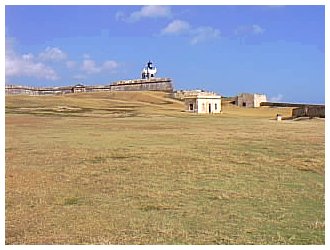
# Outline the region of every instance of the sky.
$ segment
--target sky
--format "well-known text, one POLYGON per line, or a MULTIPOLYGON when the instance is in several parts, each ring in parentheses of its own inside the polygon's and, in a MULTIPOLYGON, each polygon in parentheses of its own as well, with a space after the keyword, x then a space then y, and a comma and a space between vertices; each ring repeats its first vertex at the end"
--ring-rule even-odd
POLYGON ((223 96, 234 96, 244 92, 266 94, 269 101, 313 103, 325 103, 325 6, 293 5, 246 6, 240 5, 231 6, 161 5, 71 6, 5 5, 5 83, 33 86, 65 86, 80 83, 87 85, 107 84, 119 80, 140 78, 142 69, 150 59, 158 69, 157 77, 171 77, 175 89, 202 89, 216 92, 223 96))

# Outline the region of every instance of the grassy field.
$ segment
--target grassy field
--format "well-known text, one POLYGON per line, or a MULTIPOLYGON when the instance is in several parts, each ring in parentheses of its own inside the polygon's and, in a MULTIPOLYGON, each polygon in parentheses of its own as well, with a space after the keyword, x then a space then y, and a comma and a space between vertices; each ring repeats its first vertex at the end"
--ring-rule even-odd
POLYGON ((325 244, 325 149, 324 120, 319 119, 275 122, 277 112, 289 117, 291 109, 262 108, 246 109, 230 106, 223 106, 223 115, 197 115, 183 112, 183 104, 162 93, 117 92, 111 93, 77 94, 61 96, 6 96, 6 226, 6 244, 325 244))

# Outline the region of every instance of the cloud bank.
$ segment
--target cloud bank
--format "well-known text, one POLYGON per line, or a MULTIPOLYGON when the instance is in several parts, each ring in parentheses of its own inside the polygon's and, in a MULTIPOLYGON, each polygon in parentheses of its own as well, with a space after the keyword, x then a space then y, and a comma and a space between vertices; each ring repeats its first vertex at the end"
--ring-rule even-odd
POLYGON ((5 64, 5 72, 6 82, 8 82, 14 77, 30 77, 43 80, 55 81, 61 79, 56 69, 62 74, 64 73, 63 68, 69 70, 75 76, 79 75, 79 79, 84 79, 88 75, 102 73, 115 73, 119 67, 119 63, 114 60, 107 60, 97 63, 96 61, 92 60, 89 54, 84 54, 82 61, 78 61, 70 60, 67 54, 59 48, 55 47, 46 47, 42 52, 34 54, 32 53, 19 54, 14 49, 13 43, 14 39, 7 38, 6 41, 5 64))
POLYGON ((234 32, 237 36, 255 35, 260 35, 264 33, 265 31, 265 29, 261 27, 262 26, 255 24, 251 24, 253 25, 242 25, 237 27, 234 32))
POLYGON ((117 12, 116 15, 116 19, 122 21, 131 22, 135 22, 139 21, 144 18, 171 18, 172 14, 170 6, 158 6, 150 5, 148 6, 144 6, 138 11, 133 12, 129 14, 125 14, 124 12, 117 12))
POLYGON ((59 79, 57 72, 52 68, 46 65, 42 62, 40 62, 40 58, 36 57, 31 53, 19 55, 14 51, 13 47, 10 43, 6 41, 5 64, 5 73, 6 79, 9 77, 22 76, 33 77, 41 79, 49 80, 54 81, 59 79))
POLYGON ((44 61, 59 61, 63 60, 67 58, 67 56, 61 49, 54 47, 55 48, 47 47, 44 51, 39 54, 39 58, 44 61))
POLYGON ((179 35, 185 33, 190 32, 191 28, 190 24, 188 22, 181 20, 175 20, 171 22, 165 27, 165 28, 161 30, 161 34, 164 35, 179 35))
POLYGON ((169 23, 166 27, 161 30, 160 34, 164 36, 179 35, 187 35, 190 39, 190 43, 193 45, 203 42, 215 39, 220 37, 220 33, 221 34, 219 30, 209 26, 200 26, 195 28, 190 25, 187 21, 179 20, 173 20, 173 21, 169 23))
POLYGON ((108 60, 104 62, 100 65, 97 65, 95 61, 91 59, 84 59, 82 63, 81 70, 84 72, 88 74, 95 74, 103 72, 111 72, 113 73, 119 66, 119 65, 116 61, 112 60, 108 60))

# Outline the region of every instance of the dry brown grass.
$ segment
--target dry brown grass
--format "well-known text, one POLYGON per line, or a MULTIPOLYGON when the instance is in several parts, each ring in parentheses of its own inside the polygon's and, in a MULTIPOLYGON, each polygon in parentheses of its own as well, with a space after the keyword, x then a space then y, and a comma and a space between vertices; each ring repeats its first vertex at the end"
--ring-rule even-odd
POLYGON ((183 104, 169 98, 163 93, 152 93, 120 92, 73 95, 57 97, 6 97, 6 244, 324 244, 325 219, 324 194, 324 120, 287 121, 277 122, 273 120, 277 113, 289 114, 291 109, 241 109, 234 107, 226 107, 221 115, 210 116, 182 113, 183 104), (58 107, 80 108, 79 112, 68 108, 59 111, 58 107))

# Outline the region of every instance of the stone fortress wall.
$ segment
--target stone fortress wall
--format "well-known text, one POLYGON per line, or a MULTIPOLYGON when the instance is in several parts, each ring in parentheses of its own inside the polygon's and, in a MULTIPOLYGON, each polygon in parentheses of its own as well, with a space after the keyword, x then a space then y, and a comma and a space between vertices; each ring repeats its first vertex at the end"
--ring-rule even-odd
POLYGON ((112 91, 157 91, 172 92, 173 90, 172 80, 169 78, 153 78, 151 79, 141 79, 122 81, 118 81, 113 83, 109 85, 87 86, 79 84, 73 86, 57 87, 34 87, 15 85, 5 85, 5 94, 8 95, 59 95, 71 93, 86 92, 112 91))

